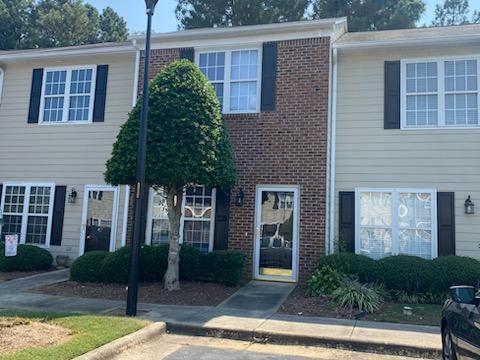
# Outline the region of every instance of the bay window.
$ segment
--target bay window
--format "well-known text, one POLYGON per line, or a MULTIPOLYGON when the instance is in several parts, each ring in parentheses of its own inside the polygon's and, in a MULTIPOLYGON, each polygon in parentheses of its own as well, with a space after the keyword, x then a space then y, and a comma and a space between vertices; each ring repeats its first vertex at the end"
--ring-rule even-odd
MULTIPOLYGON (((193 186, 186 189, 182 206, 182 216, 180 226, 180 243, 187 244, 201 251, 206 252, 213 250, 214 222, 214 215, 216 196, 216 191, 203 186, 193 186)), ((163 243, 167 244, 170 239, 170 228, 165 195, 162 190, 152 190, 150 195, 149 214, 147 224, 147 235, 146 233, 147 244, 158 245, 163 243)))
POLYGON ((357 218, 356 239, 356 252, 377 259, 388 256, 403 254, 417 256, 428 259, 437 257, 436 234, 436 190, 392 189, 356 189, 356 214, 357 218))
POLYGON ((478 91, 478 59, 463 59, 453 59, 418 61, 403 61, 402 66, 401 88, 402 94, 402 128, 437 128, 460 127, 472 127, 479 126, 478 91))
POLYGON ((205 75, 214 88, 224 113, 245 113, 258 112, 260 107, 260 76, 261 72, 260 59, 260 49, 243 49, 241 50, 234 50, 211 52, 200 52, 197 56, 197 63, 200 69, 205 75))
POLYGON ((19 235, 19 242, 23 243, 48 246, 50 237, 53 207, 54 193, 55 186, 52 184, 13 184, 6 183, 3 187, 3 192, 1 200, 1 207, 3 211, 4 224, 1 228, 1 234, 3 240, 5 235, 19 235))

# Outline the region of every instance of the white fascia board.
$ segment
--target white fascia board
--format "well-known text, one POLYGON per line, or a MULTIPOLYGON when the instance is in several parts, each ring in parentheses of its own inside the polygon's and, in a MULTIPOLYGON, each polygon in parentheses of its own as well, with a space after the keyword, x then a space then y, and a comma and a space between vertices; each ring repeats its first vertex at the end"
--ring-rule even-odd
POLYGON ((9 61, 27 60, 48 59, 62 59, 75 57, 88 55, 89 56, 100 55, 119 54, 123 53, 127 54, 130 53, 134 54, 136 52, 136 48, 132 45, 127 45, 115 47, 84 48, 80 46, 78 48, 58 49, 45 49, 45 51, 39 50, 35 50, 31 51, 27 50, 24 52, 17 52, 10 54, 0 54, 0 61, 8 62, 9 61))
POLYGON ((404 39, 389 40, 369 41, 362 41, 347 43, 334 43, 333 48, 341 50, 358 49, 363 49, 385 47, 408 46, 422 46, 435 45, 462 44, 476 42, 480 42, 480 34, 476 34, 472 35, 463 35, 443 37, 433 38, 411 39, 406 38, 404 39))

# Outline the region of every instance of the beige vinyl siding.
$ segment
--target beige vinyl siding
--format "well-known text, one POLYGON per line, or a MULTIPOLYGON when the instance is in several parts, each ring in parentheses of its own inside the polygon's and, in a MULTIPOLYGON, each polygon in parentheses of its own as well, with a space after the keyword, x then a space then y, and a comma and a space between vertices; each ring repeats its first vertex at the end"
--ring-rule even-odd
POLYGON ((480 45, 468 46, 408 47, 381 49, 343 50, 339 51, 338 66, 337 111, 335 181, 336 191, 335 232, 338 236, 338 191, 352 191, 358 187, 385 188, 433 188, 440 192, 455 192, 456 232, 456 254, 480 258, 480 128, 468 129, 394 130, 383 130, 384 76, 384 61, 412 58, 431 58, 474 55, 480 56, 480 45), (463 204, 468 195, 472 195, 472 199, 478 206, 475 215, 465 215, 463 204))
MULTIPOLYGON (((131 109, 134 78, 135 54, 125 54, 106 55, 91 57, 76 57, 69 60, 55 61, 43 60, 0 63, 5 72, 4 90, 0 110, 0 183, 10 182, 53 182, 57 185, 67 185, 67 198, 72 188, 76 189, 78 196, 75 204, 66 203, 62 245, 49 247, 53 255, 64 254, 73 259, 79 255, 80 238, 85 185, 104 185, 103 174, 105 170, 105 164, 111 153, 112 147, 121 125, 126 121, 128 113, 131 109), (109 64, 105 118, 105 123, 70 124, 27 124, 27 118, 33 69, 77 65, 101 65, 109 64)), ((116 248, 121 245, 126 188, 121 186, 119 195, 116 236, 116 248)))

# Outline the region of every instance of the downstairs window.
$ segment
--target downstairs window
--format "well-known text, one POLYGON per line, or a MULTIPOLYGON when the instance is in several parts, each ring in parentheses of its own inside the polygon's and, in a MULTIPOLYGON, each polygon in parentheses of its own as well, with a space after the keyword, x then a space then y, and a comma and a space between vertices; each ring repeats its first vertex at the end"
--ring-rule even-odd
POLYGON ((363 254, 375 259, 379 259, 388 256, 401 254, 418 256, 423 258, 430 259, 437 256, 436 225, 436 190, 387 189, 356 189, 356 218, 356 253, 363 254))

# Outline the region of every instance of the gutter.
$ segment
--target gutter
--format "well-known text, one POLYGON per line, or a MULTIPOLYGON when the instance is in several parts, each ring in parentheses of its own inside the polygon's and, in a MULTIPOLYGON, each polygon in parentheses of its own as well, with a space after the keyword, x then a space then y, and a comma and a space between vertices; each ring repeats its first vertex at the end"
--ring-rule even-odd
POLYGON ((31 51, 27 50, 24 52, 8 54, 0 54, 0 61, 19 60, 28 60, 48 58, 55 58, 55 59, 86 55, 94 56, 95 55, 124 53, 133 53, 136 49, 130 45, 126 45, 124 46, 118 46, 101 47, 89 49, 83 49, 80 47, 73 49, 66 50, 60 49, 50 49, 43 51, 39 51, 35 50, 31 51))
POLYGON ((480 41, 480 34, 470 34, 466 35, 462 35, 448 36, 433 38, 410 39, 407 37, 406 39, 388 40, 366 41, 355 41, 348 43, 337 43, 332 47, 335 49, 364 49, 379 47, 411 46, 441 45, 442 44, 452 44, 467 43, 475 41, 480 41))

